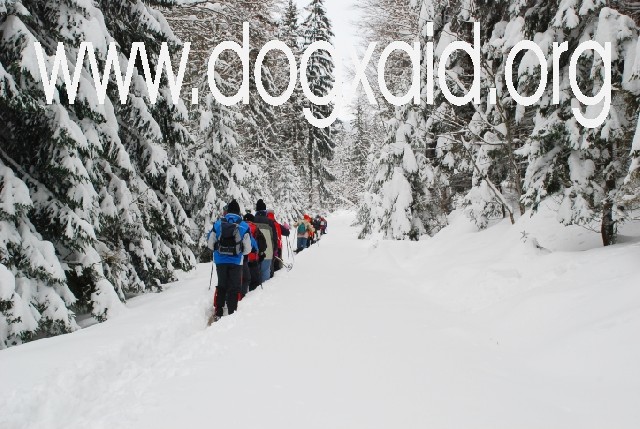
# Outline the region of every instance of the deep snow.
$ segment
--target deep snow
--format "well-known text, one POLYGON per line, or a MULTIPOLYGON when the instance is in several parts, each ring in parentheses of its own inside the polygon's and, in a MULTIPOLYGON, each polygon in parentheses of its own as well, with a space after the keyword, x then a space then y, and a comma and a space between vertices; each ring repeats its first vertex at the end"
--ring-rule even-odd
POLYGON ((480 233, 462 215, 451 215, 452 224, 432 239, 412 243, 377 240, 358 241, 350 213, 338 213, 329 219, 329 234, 317 245, 297 256, 292 272, 282 272, 240 303, 239 312, 205 328, 212 293, 207 290, 210 266, 202 265, 163 292, 129 300, 126 311, 109 321, 63 336, 47 339, 0 351, 0 428, 134 428, 138 429, 185 428, 495 428, 640 428, 640 242, 623 234, 621 244, 601 249, 598 235, 580 228, 566 228, 555 223, 551 209, 533 218, 521 218, 514 227, 504 221, 480 233))

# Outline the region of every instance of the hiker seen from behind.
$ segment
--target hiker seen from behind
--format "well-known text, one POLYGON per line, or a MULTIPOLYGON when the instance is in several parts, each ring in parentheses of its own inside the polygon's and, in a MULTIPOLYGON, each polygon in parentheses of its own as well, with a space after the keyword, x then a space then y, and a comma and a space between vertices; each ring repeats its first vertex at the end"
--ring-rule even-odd
POLYGON ((241 292, 244 259, 255 247, 257 251, 257 242, 251 237, 249 225, 241 218, 239 204, 234 200, 228 204, 227 213, 215 222, 207 238, 208 247, 213 251, 213 257, 216 268, 218 282, 214 299, 214 321, 222 317, 225 305, 229 314, 233 314, 236 310, 241 292))

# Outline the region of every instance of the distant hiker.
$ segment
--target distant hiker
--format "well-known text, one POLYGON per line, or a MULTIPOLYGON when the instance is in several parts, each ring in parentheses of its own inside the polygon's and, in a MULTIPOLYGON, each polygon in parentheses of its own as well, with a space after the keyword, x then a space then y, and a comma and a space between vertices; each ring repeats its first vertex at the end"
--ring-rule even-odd
POLYGON ((274 210, 269 209, 267 212, 267 217, 273 221, 276 228, 277 238, 277 248, 274 257, 274 262, 273 266, 274 268, 274 272, 282 268, 283 264, 282 263, 283 255, 282 236, 289 237, 289 229, 280 224, 275 218, 274 210))
MULTIPOLYGON (((291 232, 290 231, 290 227, 288 223, 283 223, 285 224, 281 224, 281 228, 282 236, 285 237, 283 241, 288 243, 289 237, 291 232)), ((284 264, 284 256, 284 246, 283 244, 279 251, 281 261, 280 264, 282 267, 284 264)), ((291 247, 287 244, 288 248, 290 248, 291 247)))
POLYGON ((265 254, 267 247, 267 240, 258 227, 254 222, 255 218, 253 214, 247 213, 244 217, 245 222, 249 225, 251 234, 257 243, 257 251, 251 252, 248 256, 248 265, 250 276, 248 280, 249 284, 249 291, 252 291, 262 284, 262 276, 260 266, 261 261, 265 258, 265 254))
POLYGON ((323 217, 321 217, 321 225, 320 232, 322 235, 326 234, 327 224, 327 222, 325 218, 323 217))
POLYGON ((306 218, 303 218, 294 224, 297 234, 297 245, 296 254, 308 247, 308 240, 311 229, 312 231, 312 227, 309 223, 306 218))
POLYGON ((266 205, 262 199, 259 199, 256 205, 255 223, 266 238, 267 244, 267 248, 265 252, 265 257, 261 263, 262 283, 266 282, 273 276, 274 270, 273 262, 278 243, 276 226, 274 221, 268 217, 266 205))
POLYGON ((289 237, 290 235, 290 228, 289 224, 285 222, 284 224, 281 224, 282 236, 285 237, 289 237))
MULTIPOLYGON (((281 248, 282 238, 282 234, 281 225, 276 221, 273 209, 267 209, 267 217, 272 220, 275 227, 276 233, 276 246, 274 252, 274 259, 280 256, 279 251, 281 248)), ((275 260, 273 266, 274 264, 274 271, 277 270, 277 260, 275 260)))
POLYGON ((313 225, 314 229, 316 232, 316 239, 319 240, 321 235, 322 221, 320 216, 321 215, 317 214, 313 221, 313 225))
POLYGON ((223 218, 217 220, 208 234, 207 240, 208 246, 213 252, 218 281, 214 301, 214 321, 222 317, 225 303, 229 314, 236 312, 239 295, 241 291, 243 264, 244 255, 250 254, 252 246, 249 227, 241 218, 239 204, 234 200, 228 204, 227 212, 223 218))
POLYGON ((304 217, 305 222, 306 222, 308 234, 306 246, 308 249, 315 241, 315 230, 313 227, 313 223, 312 225, 313 219, 307 214, 305 214, 304 217))
MULTIPOLYGON (((252 255, 258 255, 259 249, 258 243, 252 232, 251 226, 247 221, 247 225, 249 226, 249 232, 251 240, 251 249, 250 253, 243 258, 242 272, 241 285, 241 292, 239 295, 238 300, 240 301, 247 295, 250 290, 251 278, 251 273, 249 265, 249 261, 252 255)), ((257 231, 257 227, 253 226, 257 231)))

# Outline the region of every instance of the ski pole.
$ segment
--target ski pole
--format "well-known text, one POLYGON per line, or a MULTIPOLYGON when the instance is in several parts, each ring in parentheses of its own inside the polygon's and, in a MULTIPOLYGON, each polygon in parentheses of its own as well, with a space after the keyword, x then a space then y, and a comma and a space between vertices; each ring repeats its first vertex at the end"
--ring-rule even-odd
POLYGON ((293 268, 293 265, 288 263, 287 263, 280 258, 276 256, 275 257, 276 259, 282 263, 285 268, 289 271, 293 268))
POLYGON ((292 261, 292 267, 295 262, 295 256, 293 250, 292 252, 291 240, 289 239, 288 238, 287 243, 288 254, 292 261))
POLYGON ((289 248, 289 255, 291 258, 291 265, 295 265, 296 261, 296 254, 293 250, 293 246, 291 245, 291 241, 287 241, 287 245, 289 248))
POLYGON ((209 289, 207 290, 211 290, 212 280, 213 272, 214 262, 212 259, 212 264, 210 278, 209 289))

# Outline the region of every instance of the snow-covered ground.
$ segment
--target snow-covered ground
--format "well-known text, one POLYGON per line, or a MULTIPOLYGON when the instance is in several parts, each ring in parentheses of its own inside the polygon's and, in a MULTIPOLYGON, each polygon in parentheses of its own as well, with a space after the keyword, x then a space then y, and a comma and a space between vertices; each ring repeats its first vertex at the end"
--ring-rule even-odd
POLYGON ((329 221, 329 233, 318 245, 296 256, 294 270, 282 273, 241 302, 239 312, 204 329, 212 296, 208 289, 210 267, 203 264, 161 293, 130 299, 126 311, 111 320, 68 335, 42 340, 0 351, 0 429, 35 428, 134 428, 138 429, 187 428, 335 429, 412 428, 639 428, 640 419, 640 241, 623 234, 619 245, 601 249, 598 235, 580 228, 564 228, 555 223, 551 210, 532 219, 522 217, 514 227, 504 222, 479 233, 464 217, 452 215, 452 225, 433 238, 414 243, 356 239, 350 213, 337 213, 329 221))

